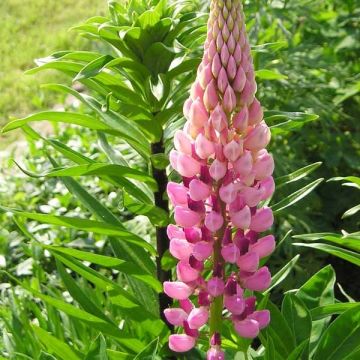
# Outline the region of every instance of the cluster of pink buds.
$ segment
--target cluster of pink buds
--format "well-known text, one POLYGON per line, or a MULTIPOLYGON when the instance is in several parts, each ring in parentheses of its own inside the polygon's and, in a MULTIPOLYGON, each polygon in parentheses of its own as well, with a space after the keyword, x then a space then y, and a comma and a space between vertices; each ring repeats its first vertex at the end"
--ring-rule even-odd
POLYGON ((197 78, 191 89, 190 98, 184 103, 184 114, 187 120, 183 129, 176 132, 174 139, 175 150, 170 153, 170 164, 182 177, 182 184, 169 182, 167 190, 169 198, 174 208, 174 217, 177 225, 169 225, 170 253, 179 261, 177 265, 177 281, 164 283, 164 292, 176 301, 176 307, 164 310, 169 324, 183 328, 183 333, 170 335, 169 348, 177 352, 186 352, 195 346, 201 328, 209 323, 210 348, 207 359, 225 359, 221 346, 221 321, 230 318, 237 333, 243 338, 255 338, 261 329, 269 324, 270 318, 268 310, 256 311, 256 300, 252 291, 263 291, 270 285, 271 276, 266 266, 260 267, 259 262, 273 251, 275 244, 274 236, 261 234, 273 225, 273 215, 271 209, 261 205, 274 193, 274 182, 272 176, 274 168, 273 158, 265 149, 270 140, 270 130, 263 120, 263 110, 255 95, 257 89, 249 44, 245 28, 244 17, 241 0, 212 0, 203 58, 197 73, 197 78))

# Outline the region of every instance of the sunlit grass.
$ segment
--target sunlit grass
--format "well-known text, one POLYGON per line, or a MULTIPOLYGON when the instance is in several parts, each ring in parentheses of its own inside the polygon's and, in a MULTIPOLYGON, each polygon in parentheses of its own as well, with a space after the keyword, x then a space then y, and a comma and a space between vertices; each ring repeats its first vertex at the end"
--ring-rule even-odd
MULTIPOLYGON (((64 77, 55 72, 52 74, 46 73, 33 76, 24 75, 24 71, 32 67, 34 59, 46 56, 56 51, 66 49, 85 49, 89 47, 87 41, 73 32, 67 31, 70 27, 80 23, 87 18, 96 15, 103 15, 106 8, 106 0, 5 0, 0 2, 1 25, 0 30, 0 123, 1 127, 11 116, 21 117, 41 108, 51 107, 59 100, 54 93, 44 93, 40 88, 41 82, 64 82, 64 77)), ((2 139, 1 144, 7 141, 2 139)))

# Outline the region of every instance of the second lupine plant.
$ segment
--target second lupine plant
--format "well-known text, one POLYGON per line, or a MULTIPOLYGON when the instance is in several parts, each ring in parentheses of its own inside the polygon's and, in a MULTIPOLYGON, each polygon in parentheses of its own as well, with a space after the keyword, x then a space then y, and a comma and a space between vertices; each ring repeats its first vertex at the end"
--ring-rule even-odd
POLYGON ((249 43, 247 37, 241 0, 212 0, 203 58, 197 73, 197 78, 191 89, 190 98, 184 103, 184 114, 187 120, 184 128, 176 133, 174 139, 175 150, 170 153, 171 166, 182 176, 182 183, 169 183, 167 190, 173 207, 176 224, 168 227, 171 254, 178 260, 176 281, 164 283, 164 292, 176 301, 174 307, 165 310, 165 316, 170 324, 183 328, 183 333, 170 335, 169 346, 175 352, 185 352, 194 347, 202 327, 209 322, 209 343, 208 359, 225 359, 221 347, 221 325, 224 320, 232 321, 235 330, 242 338, 255 338, 261 329, 268 325, 270 318, 268 310, 256 310, 256 299, 252 293, 265 290, 270 284, 271 276, 267 267, 260 267, 258 262, 273 251, 275 244, 274 236, 262 234, 272 226, 273 216, 271 209, 260 205, 274 193, 274 182, 272 176, 274 165, 273 158, 265 149, 270 139, 270 130, 263 120, 263 112, 259 102, 255 97, 256 85, 249 43))

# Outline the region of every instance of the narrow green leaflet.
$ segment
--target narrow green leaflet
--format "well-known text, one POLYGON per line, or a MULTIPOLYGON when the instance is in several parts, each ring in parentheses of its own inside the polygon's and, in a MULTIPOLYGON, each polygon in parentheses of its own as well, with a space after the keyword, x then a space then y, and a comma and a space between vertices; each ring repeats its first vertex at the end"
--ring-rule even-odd
POLYGON ((125 353, 109 349, 107 349, 107 353, 109 360, 132 360, 134 359, 134 355, 132 355, 125 353))
POLYGON ((102 70, 107 63, 114 59, 112 56, 108 55, 104 55, 97 58, 90 62, 85 66, 80 71, 73 80, 74 81, 80 80, 84 78, 87 78, 95 76, 102 70))
POLYGON ((265 120, 269 125, 271 129, 272 134, 275 135, 282 134, 299 130, 307 123, 318 119, 318 115, 298 112, 293 112, 271 111, 265 111, 265 120))
POLYGON ((51 352, 59 358, 65 360, 79 360, 81 359, 71 347, 67 344, 56 337, 50 334, 43 329, 37 326, 33 325, 32 328, 38 338, 45 347, 47 351, 51 352))
POLYGON ((83 251, 71 248, 67 248, 58 246, 43 245, 44 248, 52 252, 56 252, 68 255, 82 261, 87 261, 93 264, 96 264, 103 267, 110 268, 117 270, 123 273, 127 274, 144 282, 151 286, 155 291, 160 292, 162 291, 162 286, 160 282, 156 279, 154 275, 147 273, 143 270, 134 264, 118 258, 95 254, 88 251, 83 251))
POLYGON ((270 323, 268 327, 263 330, 263 334, 259 338, 265 347, 267 343, 267 339, 271 338, 274 345, 275 350, 281 358, 287 359, 287 357, 292 351, 295 346, 295 339, 285 319, 279 309, 269 300, 264 305, 270 312, 272 321, 270 323))
MULTIPOLYGON (((328 265, 312 276, 306 283, 302 285, 296 293, 296 296, 302 300, 310 311, 315 308, 326 305, 333 304, 335 300, 334 293, 335 273, 332 267, 328 265)), ((310 340, 310 356, 318 344, 318 340, 330 321, 330 317, 323 319, 312 321, 312 328, 310 340)))
POLYGON ((157 338, 152 341, 142 350, 138 353, 134 359, 135 360, 154 360, 156 359, 156 355, 158 348, 159 343, 159 339, 157 338))
POLYGON ((313 191, 324 179, 320 178, 308 184, 302 188, 287 196, 283 199, 277 203, 271 206, 272 209, 275 214, 296 203, 305 197, 313 191))
POLYGON ((273 276, 272 277, 271 285, 270 286, 264 293, 265 294, 278 285, 289 275, 291 271, 294 267, 298 260, 300 256, 299 254, 293 258, 282 268, 273 276))
POLYGON ((84 114, 67 112, 55 111, 43 111, 45 112, 40 112, 21 119, 17 119, 10 122, 3 127, 2 132, 5 133, 23 126, 31 122, 42 121, 60 122, 82 126, 94 130, 99 130, 107 132, 113 132, 111 128, 97 119, 91 116, 84 114))
POLYGON ((110 164, 94 163, 87 165, 80 165, 67 168, 59 169, 55 169, 43 175, 47 177, 70 176, 84 176, 88 175, 103 176, 112 176, 123 177, 137 180, 142 181, 148 184, 152 187, 155 192, 157 185, 156 180, 147 174, 135 169, 125 166, 114 164, 110 164))
POLYGON ((301 359, 305 349, 309 346, 309 339, 305 340, 293 350, 286 360, 297 360, 301 359))
POLYGON ((358 205, 357 205, 353 207, 348 210, 342 215, 342 219, 355 215, 356 213, 360 211, 360 204, 358 205))
POLYGON ((66 288, 70 294, 78 303, 83 309, 91 314, 96 316, 114 325, 115 325, 102 311, 97 305, 93 303, 92 299, 87 296, 84 292, 78 285, 76 281, 69 275, 64 267, 60 261, 56 259, 56 264, 58 272, 66 288))
POLYGON ((279 177, 275 179, 276 186, 277 188, 283 185, 298 181, 299 180, 305 177, 321 166, 322 162, 315 162, 315 163, 308 165, 293 172, 284 176, 279 177))
POLYGON ((309 339, 311 332, 312 325, 312 321, 309 310, 307 308, 304 302, 293 293, 287 293, 284 298, 282 304, 282 313, 288 324, 296 340, 296 344, 299 345, 305 340, 309 339))
POLYGON ((313 320, 316 320, 324 318, 330 316, 328 315, 341 314, 346 311, 355 307, 359 307, 360 303, 358 302, 349 302, 347 303, 339 303, 326 305, 318 307, 317 307, 311 310, 311 316, 313 320))
POLYGON ((99 333, 99 336, 92 342, 88 351, 84 359, 85 360, 109 360, 109 359, 106 348, 106 341, 103 335, 99 333))
POLYGON ((351 309, 350 309, 339 316, 327 329, 322 336, 313 357, 314 360, 337 360, 342 359, 354 360, 356 359, 355 354, 358 354, 360 350, 360 305, 351 309))
POLYGON ((256 77, 262 80, 283 80, 288 78, 287 76, 280 73, 276 71, 267 69, 262 69, 255 71, 255 73, 256 77))
POLYGON ((358 266, 360 266, 360 254, 355 252, 338 247, 326 244, 318 243, 295 243, 292 245, 307 247, 317 249, 338 257, 350 262, 358 266))
POLYGON ((18 216, 29 219, 52 225, 61 226, 89 232, 93 232, 98 234, 116 237, 124 241, 129 242, 146 249, 153 254, 157 254, 153 246, 138 236, 118 226, 107 223, 84 219, 62 216, 58 216, 46 214, 25 212, 20 210, 12 209, 4 207, 0 207, 4 211, 10 212, 18 216))
POLYGON ((128 335, 117 327, 89 313, 63 301, 41 293, 19 281, 14 277, 7 273, 10 278, 32 294, 36 297, 42 300, 50 305, 72 317, 81 321, 86 324, 91 328, 96 329, 114 338, 126 348, 130 349, 132 351, 136 351, 140 348, 144 346, 141 341, 132 337, 128 335))
POLYGON ((311 233, 313 234, 308 234, 294 235, 293 238, 308 241, 313 241, 324 240, 350 249, 354 251, 360 252, 360 240, 355 235, 349 234, 343 235, 332 233, 311 233))

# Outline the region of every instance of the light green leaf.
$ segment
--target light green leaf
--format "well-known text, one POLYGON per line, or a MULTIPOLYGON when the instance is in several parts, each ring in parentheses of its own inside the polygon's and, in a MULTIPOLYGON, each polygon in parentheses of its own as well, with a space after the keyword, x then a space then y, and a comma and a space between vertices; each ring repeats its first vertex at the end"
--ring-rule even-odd
POLYGON ((105 124, 93 117, 85 114, 67 112, 55 111, 44 111, 26 117, 21 119, 17 119, 9 122, 2 130, 3 133, 5 133, 23 126, 31 122, 44 121, 49 121, 57 123, 59 122, 77 125, 81 126, 86 127, 93 130, 101 130, 107 132, 114 132, 109 126, 105 124))
POLYGON ((256 77, 262 80, 283 80, 288 78, 287 76, 280 73, 276 71, 267 69, 262 69, 255 71, 255 73, 256 77))
POLYGON ((298 181, 299 180, 305 177, 318 168, 322 163, 323 162, 318 162, 311 164, 297 170, 289 174, 275 179, 276 187, 278 188, 283 185, 298 181))
POLYGON ((272 209, 274 213, 275 214, 296 203, 305 197, 313 191, 324 179, 320 178, 308 184, 302 188, 287 196, 277 203, 271 206, 272 209))
POLYGON ((340 314, 344 313, 346 311, 355 307, 359 307, 360 303, 358 302, 349 302, 347 303, 339 303, 326 305, 317 307, 312 309, 311 312, 311 316, 313 320, 317 320, 322 319, 329 316, 329 315, 340 314))
POLYGON ((59 358, 65 360, 79 360, 81 359, 70 346, 56 337, 50 334, 46 331, 38 326, 32 325, 32 328, 38 338, 48 351, 54 354, 59 358))
POLYGON ((288 324, 296 340, 296 344, 299 345, 305 340, 309 339, 311 331, 312 326, 310 313, 305 304, 299 297, 292 293, 287 293, 284 298, 282 304, 282 313, 288 324))
POLYGON ((308 241, 312 241, 323 240, 337 244, 355 251, 360 252, 360 239, 355 236, 356 233, 350 234, 343 235, 332 233, 315 233, 311 234, 294 235, 293 238, 308 241))
POLYGON ((298 253, 294 258, 293 258, 272 277, 271 285, 270 286, 264 293, 265 294, 278 285, 289 275, 291 271, 294 267, 300 256, 298 253))
POLYGON ((348 310, 339 316, 327 329, 322 336, 313 357, 314 360, 322 360, 324 359, 329 360, 349 360, 356 359, 355 354, 359 354, 360 346, 359 340, 360 338, 360 305, 348 310))
POLYGON ((338 257, 350 262, 358 266, 360 266, 360 254, 355 252, 338 247, 326 244, 316 243, 309 243, 311 244, 303 243, 295 243, 292 245, 307 247, 317 249, 338 257))
POLYGON ((59 216, 37 213, 31 213, 4 207, 0 207, 3 211, 10 212, 18 216, 34 220, 51 225, 62 226, 99 234, 117 237, 125 241, 135 244, 140 247, 145 248, 153 254, 157 251, 147 242, 136 235, 120 227, 108 223, 78 218, 59 216))

